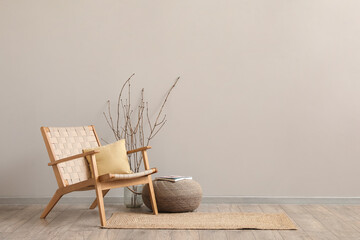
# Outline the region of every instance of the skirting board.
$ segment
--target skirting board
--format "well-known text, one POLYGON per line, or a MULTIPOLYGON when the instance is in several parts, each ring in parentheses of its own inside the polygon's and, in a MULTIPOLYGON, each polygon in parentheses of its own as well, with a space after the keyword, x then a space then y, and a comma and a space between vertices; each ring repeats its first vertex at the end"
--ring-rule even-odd
MULTIPOLYGON (((346 197, 348 198, 340 197, 254 197, 232 196, 204 196, 201 203, 220 204, 285 204, 360 204, 360 197, 346 197)), ((0 198, 0 204, 47 204, 51 198, 22 198, 0 198)), ((59 203, 68 204, 91 204, 94 199, 93 197, 63 197, 59 203)), ((123 204, 123 197, 104 197, 105 203, 112 204, 123 204)))

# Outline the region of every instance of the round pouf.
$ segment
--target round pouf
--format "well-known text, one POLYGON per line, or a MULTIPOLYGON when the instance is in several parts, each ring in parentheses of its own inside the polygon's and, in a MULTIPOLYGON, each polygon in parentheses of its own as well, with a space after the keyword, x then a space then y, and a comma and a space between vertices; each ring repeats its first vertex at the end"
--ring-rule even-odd
MULTIPOLYGON (((160 212, 187 212, 194 211, 200 204, 202 196, 202 190, 200 184, 193 180, 182 180, 177 182, 161 181, 153 181, 153 183, 156 199, 158 210, 160 212)), ((147 183, 143 189, 142 194, 143 202, 148 208, 152 209, 150 200, 149 191, 149 187, 147 183)))

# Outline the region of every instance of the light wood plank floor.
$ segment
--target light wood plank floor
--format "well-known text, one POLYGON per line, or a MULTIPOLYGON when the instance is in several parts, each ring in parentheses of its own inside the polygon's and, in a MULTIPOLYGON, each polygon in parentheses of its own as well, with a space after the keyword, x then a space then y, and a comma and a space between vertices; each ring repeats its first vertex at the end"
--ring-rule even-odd
MULTIPOLYGON (((264 212, 268 213, 285 212, 298 226, 298 230, 294 231, 246 230, 167 230, 103 229, 99 228, 99 218, 97 210, 89 210, 85 204, 58 204, 44 221, 38 218, 45 205, 12 205, 2 204, 0 208, 0 239, 34 239, 38 240, 63 239, 143 239, 181 239, 203 239, 207 240, 218 239, 271 240, 297 239, 360 240, 360 205, 297 205, 239 204, 202 204, 197 211, 204 212, 264 212)), ((106 204, 106 211, 107 219, 114 212, 133 211, 125 208, 121 205, 106 204)), ((148 211, 144 208, 135 210, 136 212, 148 211)))

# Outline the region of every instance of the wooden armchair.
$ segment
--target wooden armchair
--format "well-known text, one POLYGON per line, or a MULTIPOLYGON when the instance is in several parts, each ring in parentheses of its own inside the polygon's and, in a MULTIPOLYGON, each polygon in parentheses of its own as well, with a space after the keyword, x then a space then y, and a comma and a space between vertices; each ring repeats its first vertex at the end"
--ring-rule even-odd
POLYGON ((44 210, 40 218, 45 218, 63 195, 75 191, 96 190, 96 199, 90 207, 92 210, 98 204, 101 226, 106 226, 106 221, 103 198, 110 189, 148 183, 150 188, 151 200, 152 208, 155 215, 158 214, 157 206, 152 181, 151 174, 157 172, 156 168, 150 169, 146 150, 152 148, 149 146, 129 151, 126 154, 130 154, 141 151, 144 163, 145 171, 131 174, 107 174, 99 176, 96 161, 96 155, 97 151, 82 153, 82 149, 96 147, 100 146, 100 142, 96 133, 94 126, 59 128, 41 127, 41 131, 48 153, 50 160, 49 166, 52 166, 57 182, 58 188, 50 201, 44 210), (84 157, 90 155, 91 157, 91 164, 89 165, 84 157), (90 166, 92 170, 94 177, 91 177, 90 166))

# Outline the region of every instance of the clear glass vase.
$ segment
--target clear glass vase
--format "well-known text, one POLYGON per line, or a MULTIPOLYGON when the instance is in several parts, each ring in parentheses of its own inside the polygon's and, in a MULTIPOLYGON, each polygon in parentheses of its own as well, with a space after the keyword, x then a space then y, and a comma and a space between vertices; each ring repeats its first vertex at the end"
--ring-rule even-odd
POLYGON ((141 194, 143 189, 143 185, 136 185, 134 186, 124 187, 124 203, 127 208, 140 208, 143 204, 142 196, 141 194), (128 189, 130 188, 131 190, 128 189))

